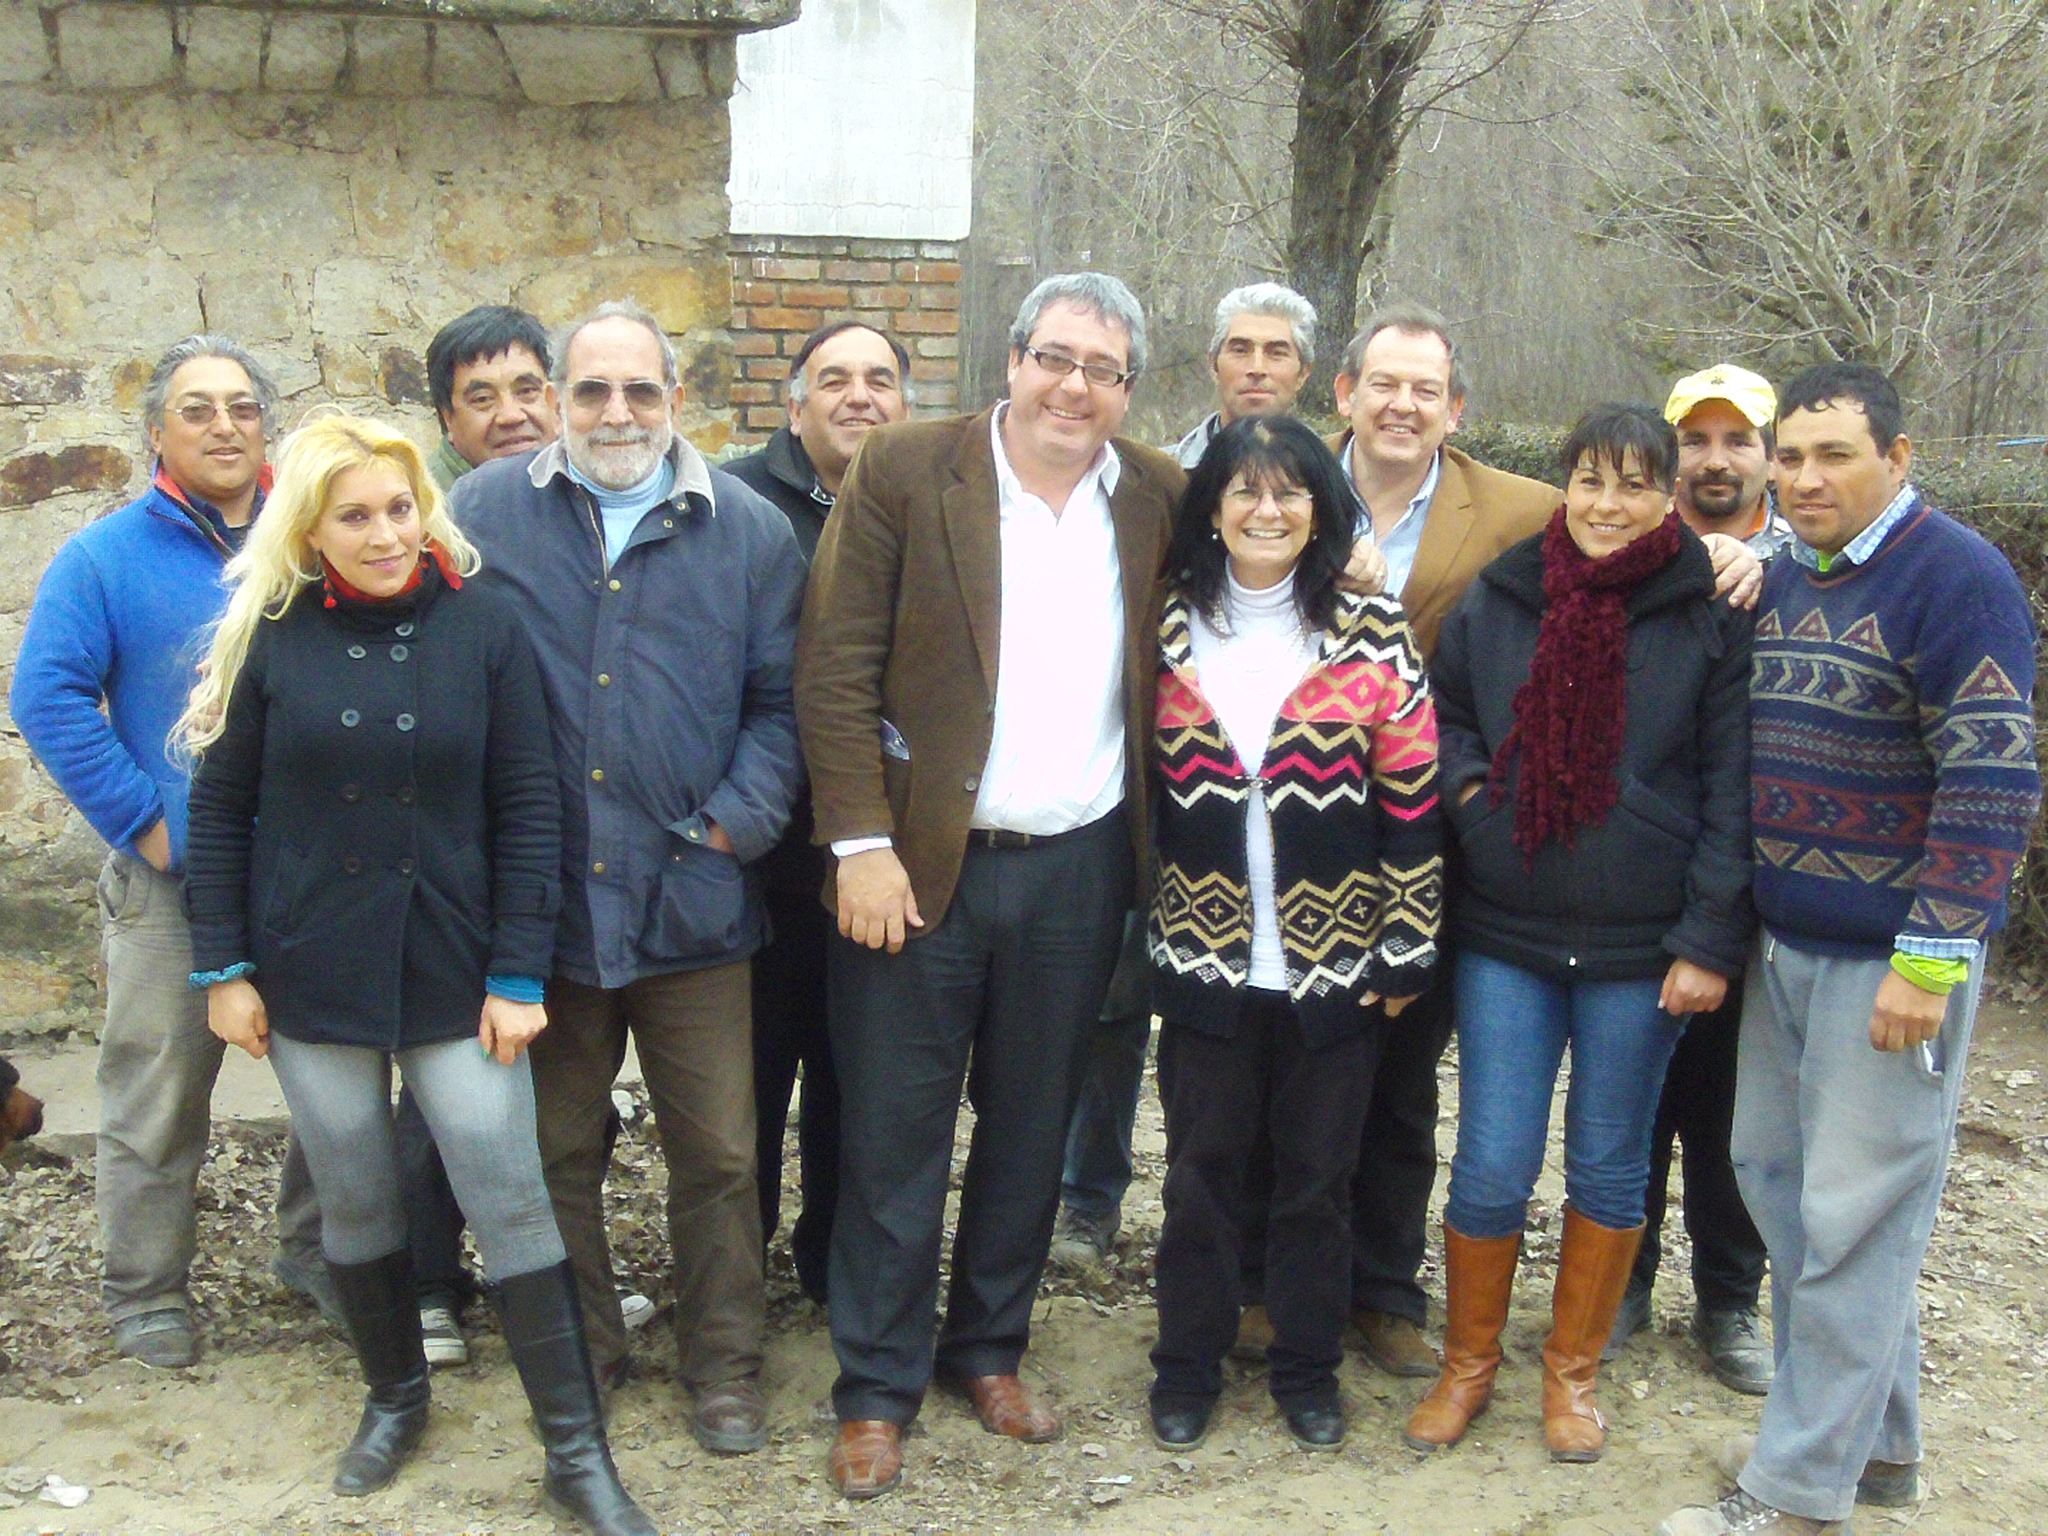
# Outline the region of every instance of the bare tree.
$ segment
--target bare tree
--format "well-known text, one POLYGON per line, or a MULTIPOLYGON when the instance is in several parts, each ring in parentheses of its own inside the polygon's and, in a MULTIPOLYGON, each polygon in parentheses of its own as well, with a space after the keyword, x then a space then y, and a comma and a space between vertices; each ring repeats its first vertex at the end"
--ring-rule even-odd
POLYGON ((2048 208, 2048 48, 2042 4, 1962 4, 1941 0, 1648 0, 1635 19, 1642 33, 1625 99, 1635 120, 1597 137, 1604 234, 1655 253, 1669 268, 1682 303, 1649 329, 1697 356, 1702 342, 1781 368, 1823 357, 1858 358, 1886 369, 1914 396, 1945 401, 1950 423, 1973 432, 1997 415, 1993 394, 2041 309, 2043 208, 2048 208))
MULTIPOLYGON (((1540 23, 1563 8, 1561 0, 1475 0, 1449 7, 1440 0, 1169 0, 1175 7, 1220 23, 1226 37, 1241 39, 1282 65, 1295 85, 1295 104, 1286 244, 1287 280, 1315 304, 1327 335, 1347 338, 1355 325, 1361 275, 1385 248, 1384 199, 1405 144, 1418 123, 1501 66, 1540 23)), ((1319 402, 1327 409, 1330 374, 1324 371, 1319 402)))

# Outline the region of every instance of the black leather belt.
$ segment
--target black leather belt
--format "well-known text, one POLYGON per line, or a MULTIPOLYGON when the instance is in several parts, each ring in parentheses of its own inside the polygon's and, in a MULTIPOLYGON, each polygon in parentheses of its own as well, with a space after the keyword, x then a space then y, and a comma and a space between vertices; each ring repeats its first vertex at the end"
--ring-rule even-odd
POLYGON ((1120 804, 1108 813, 1080 826, 1051 834, 1032 834, 996 828, 968 828, 967 847, 1000 850, 1019 850, 1046 846, 1092 834, 1101 834, 1113 820, 1121 816, 1124 807, 1120 804))

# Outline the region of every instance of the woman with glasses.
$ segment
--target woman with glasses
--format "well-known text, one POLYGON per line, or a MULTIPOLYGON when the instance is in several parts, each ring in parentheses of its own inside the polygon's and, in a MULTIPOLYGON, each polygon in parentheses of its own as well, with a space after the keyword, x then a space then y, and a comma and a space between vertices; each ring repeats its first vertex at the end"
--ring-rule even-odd
POLYGON ((1462 855, 1452 891, 1460 1094, 1458 1137, 1444 1221, 1448 1312, 1442 1373, 1407 1425, 1406 1443, 1427 1453, 1455 1443, 1490 1400, 1528 1201, 1543 1161, 1554 1085, 1564 1051, 1572 1053, 1564 1148, 1566 1200, 1550 1335, 1543 1351, 1543 1427, 1552 1459, 1588 1463, 1602 1455, 1606 1427, 1593 1397, 1598 1365, 1642 1234, 1652 1129, 1668 1062, 1688 1015, 1719 1006, 1751 933, 1748 803, 1750 615, 1716 600, 1707 550, 1672 511, 1677 439, 1656 410, 1604 405, 1585 414, 1562 448, 1568 489, 1546 532, 1517 544, 1479 574, 1442 630, 1431 673, 1443 730, 1443 789, 1462 855))
POLYGON ((332 1483, 337 1494, 363 1496, 391 1482, 427 1425, 429 1382, 401 1199, 390 1081, 395 1061, 422 1108, 492 1280, 511 1352, 547 1448, 544 1494, 592 1533, 650 1536, 655 1528, 620 1486, 608 1449, 571 1274, 542 1175, 526 1046, 542 1031, 559 896, 560 813, 548 714, 536 661, 517 614, 470 583, 479 559, 446 515, 418 450, 403 434, 372 422, 333 416, 302 428, 287 442, 267 510, 227 573, 234 591, 178 734, 196 753, 185 899, 212 1032, 274 1065, 322 1201, 324 1249, 370 1394, 332 1483))
POLYGON ((1179 505, 1170 546, 1157 704, 1158 828, 1149 943, 1162 1026, 1157 1069, 1168 1135, 1165 1217, 1155 1265, 1159 1328, 1150 1410, 1156 1443, 1177 1450, 1201 1443, 1222 1384, 1221 1364, 1237 1333, 1246 1170, 1261 1139, 1269 1140, 1273 1179, 1265 1225, 1270 1388, 1292 1436, 1309 1449, 1336 1448, 1346 1435, 1336 1376, 1349 1300, 1349 1191, 1380 1043, 1431 976, 1440 899, 1435 721, 1415 643, 1397 600, 1342 591, 1356 508, 1336 462, 1309 428, 1288 417, 1258 417, 1225 427, 1198 464, 1179 505))

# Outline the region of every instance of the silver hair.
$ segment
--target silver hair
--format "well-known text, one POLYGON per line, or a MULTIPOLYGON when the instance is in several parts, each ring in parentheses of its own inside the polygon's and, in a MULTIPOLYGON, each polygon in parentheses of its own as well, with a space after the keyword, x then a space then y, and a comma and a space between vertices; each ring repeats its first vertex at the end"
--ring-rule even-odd
POLYGON ((1295 347, 1305 369, 1313 366, 1317 317, 1312 304, 1297 291, 1275 282, 1261 282, 1241 286, 1228 292, 1217 304, 1209 355, 1212 365, 1220 354, 1234 319, 1245 314, 1264 315, 1289 321, 1295 347))
POLYGON ((614 318, 629 320, 644 327, 656 339, 662 360, 664 385, 673 388, 679 381, 678 359, 673 343, 657 318, 637 302, 628 299, 604 302, 586 316, 572 323, 561 332, 556 344, 551 379, 559 390, 568 384, 569 347, 582 330, 595 323, 614 318))
POLYGON ((279 392, 272 376, 239 342, 221 334, 199 333, 185 337, 169 348, 156 362, 142 396, 142 415, 146 441, 148 429, 164 426, 173 375, 188 362, 204 358, 220 358, 241 366, 263 411, 263 427, 266 437, 273 434, 279 392))
POLYGON ((1433 335, 1442 341, 1450 358, 1450 397, 1457 401, 1468 396, 1468 382, 1464 366, 1465 359, 1451 336, 1447 320, 1438 311, 1420 304, 1397 303, 1382 308, 1372 313, 1351 340, 1345 351, 1340 372, 1356 380, 1360 373, 1366 348, 1379 332, 1391 329, 1418 335, 1433 335))
POLYGON ((1055 275, 1040 282, 1024 299, 1009 334, 1012 353, 1020 353, 1029 344, 1046 310, 1055 303, 1066 303, 1089 312, 1107 324, 1124 328, 1129 339, 1128 370, 1141 373, 1149 356, 1143 308, 1128 286, 1116 277, 1095 271, 1055 275))

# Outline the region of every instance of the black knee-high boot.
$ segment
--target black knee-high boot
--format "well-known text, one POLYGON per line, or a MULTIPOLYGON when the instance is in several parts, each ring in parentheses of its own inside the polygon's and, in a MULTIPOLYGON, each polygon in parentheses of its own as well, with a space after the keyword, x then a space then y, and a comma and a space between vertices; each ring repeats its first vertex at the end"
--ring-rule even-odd
POLYGON ((340 1457, 332 1487, 337 1494, 351 1497, 369 1494, 388 1485, 423 1436, 429 1414, 429 1371, 423 1348, 410 1253, 402 1249, 364 1264, 328 1264, 369 1391, 355 1438, 340 1457))
POLYGON ((496 1288, 506 1339, 547 1450, 543 1489, 548 1502, 595 1536, 658 1536, 657 1528, 624 1490, 609 1452, 598 1394, 569 1262, 505 1279, 496 1288))

